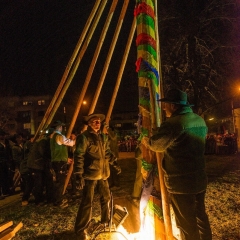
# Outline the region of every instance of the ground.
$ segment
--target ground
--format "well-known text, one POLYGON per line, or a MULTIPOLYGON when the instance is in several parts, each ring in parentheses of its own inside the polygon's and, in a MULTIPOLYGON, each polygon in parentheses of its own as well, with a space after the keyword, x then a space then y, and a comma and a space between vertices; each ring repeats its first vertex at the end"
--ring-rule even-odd
MULTIPOLYGON (((239 177, 240 173, 240 153, 232 155, 206 155, 207 171, 209 178, 209 183, 206 195, 206 208, 208 213, 213 234, 213 240, 240 240, 240 233, 239 229, 240 223, 240 193, 239 189, 240 185, 240 181, 239 177)), ((48 205, 37 207, 31 202, 28 206, 22 207, 20 194, 18 194, 0 201, 0 223, 12 220, 15 225, 22 221, 24 226, 13 239, 16 240, 26 240, 39 239, 46 240, 70 240, 75 239, 73 228, 76 215, 80 201, 80 198, 70 202, 69 207, 65 209, 61 209, 48 205)), ((137 208, 128 201, 127 197, 131 195, 135 174, 136 165, 132 154, 123 153, 119 162, 122 169, 120 181, 121 190, 113 193, 114 202, 126 207, 131 212, 137 212, 137 208)), ((139 224, 138 219, 127 218, 123 225, 129 232, 133 233, 138 230, 139 224), (126 226, 131 224, 131 227, 126 226)), ((99 198, 97 194, 94 200, 93 216, 97 221, 99 218, 99 198)))

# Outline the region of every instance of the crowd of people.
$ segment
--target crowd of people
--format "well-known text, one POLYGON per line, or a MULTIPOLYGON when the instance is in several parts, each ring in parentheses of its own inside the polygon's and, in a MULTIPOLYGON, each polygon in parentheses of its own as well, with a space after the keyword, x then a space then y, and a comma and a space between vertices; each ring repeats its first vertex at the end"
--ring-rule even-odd
POLYGON ((50 128, 42 132, 38 138, 33 142, 34 136, 30 136, 29 139, 25 139, 22 134, 17 134, 10 138, 5 131, 1 129, 0 134, 0 199, 3 199, 9 195, 14 194, 17 187, 20 186, 22 194, 22 206, 28 205, 30 196, 33 195, 35 204, 40 205, 50 203, 56 206, 64 207, 65 202, 62 198, 63 188, 65 181, 65 175, 67 171, 68 165, 72 160, 68 157, 68 153, 75 143, 74 140, 66 138, 62 133, 63 122, 57 121, 52 124, 50 128))
POLYGON ((74 169, 71 178, 72 193, 76 194, 76 189, 82 189, 82 197, 75 221, 75 232, 78 240, 90 239, 88 233, 88 227, 92 218, 92 207, 94 195, 96 191, 100 194, 101 220, 96 224, 105 226, 109 224, 110 216, 109 204, 111 199, 110 188, 119 188, 119 180, 118 175, 122 172, 117 161, 120 151, 134 152, 137 163, 136 177, 131 199, 140 209, 140 216, 143 210, 139 204, 144 187, 141 171, 142 166, 143 148, 157 153, 164 152, 162 166, 164 174, 164 182, 169 195, 176 220, 182 239, 190 240, 194 239, 212 240, 212 234, 204 202, 207 185, 207 179, 204 154, 213 153, 218 153, 220 146, 227 146, 231 154, 237 151, 236 138, 232 135, 214 135, 207 136, 207 126, 203 119, 192 111, 191 106, 187 100, 187 94, 178 89, 171 89, 164 99, 159 99, 166 114, 166 119, 151 137, 141 136, 142 139, 127 135, 120 142, 114 129, 103 123, 105 115, 94 113, 84 117, 84 122, 87 126, 86 130, 79 134, 72 134, 69 139, 62 134, 64 124, 59 121, 54 122, 48 130, 35 141, 31 138, 25 142, 20 134, 16 135, 13 141, 9 140, 5 132, 0 129, 0 199, 14 192, 17 182, 21 178, 22 206, 28 205, 30 194, 34 196, 36 206, 47 202, 63 209, 68 206, 63 194, 67 175, 74 161, 74 169))
POLYGON ((206 138, 205 154, 234 154, 238 152, 238 146, 237 137, 233 134, 225 133, 227 134, 208 134, 206 138))

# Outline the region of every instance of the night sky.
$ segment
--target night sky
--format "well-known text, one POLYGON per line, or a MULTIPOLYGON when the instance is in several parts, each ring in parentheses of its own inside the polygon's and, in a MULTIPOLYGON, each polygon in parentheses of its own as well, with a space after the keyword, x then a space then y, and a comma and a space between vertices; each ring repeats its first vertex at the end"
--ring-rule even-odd
MULTIPOLYGON (((50 0, 43 0, 39 1, 29 0, 5 0, 0 2, 0 69, 1 95, 17 95, 21 96, 28 95, 54 94, 60 81, 79 38, 83 28, 95 2, 91 0, 50 0)), ((118 41, 112 59, 99 100, 98 105, 108 108, 124 51, 133 18, 133 11, 136 0, 130 0, 129 5, 118 41)), ((128 111, 137 110, 138 100, 137 74, 135 71, 135 64, 137 51, 134 37, 131 49, 114 108, 115 111, 128 111)), ((112 1, 109 1, 95 33, 83 58, 64 100, 71 104, 75 104, 86 76, 94 52, 112 1)), ((93 96, 100 77, 122 6, 123 1, 119 1, 118 5, 104 43, 88 89, 86 98, 90 101, 93 96)))

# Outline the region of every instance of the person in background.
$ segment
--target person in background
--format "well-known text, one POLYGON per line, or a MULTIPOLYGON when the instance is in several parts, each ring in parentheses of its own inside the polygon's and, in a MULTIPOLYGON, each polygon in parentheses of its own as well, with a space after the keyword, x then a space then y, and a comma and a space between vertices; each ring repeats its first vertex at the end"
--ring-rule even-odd
POLYGON ((88 225, 92 217, 92 207, 95 187, 98 185, 98 191, 100 195, 101 213, 101 220, 99 224, 108 224, 110 219, 110 211, 109 207, 110 199, 110 192, 108 182, 108 178, 110 174, 109 164, 112 164, 120 174, 121 170, 117 163, 117 159, 111 151, 109 145, 107 136, 100 131, 101 127, 101 122, 105 119, 105 115, 94 113, 84 117, 84 123, 89 126, 86 131, 77 136, 76 145, 76 149, 74 153, 74 171, 79 182, 79 188, 83 188, 83 197, 77 213, 75 224, 75 231, 78 240, 90 239, 87 230, 88 225))
POLYGON ((53 198, 52 194, 53 188, 53 176, 51 172, 51 160, 50 139, 50 135, 53 133, 54 129, 50 128, 49 128, 40 135, 38 139, 34 142, 28 157, 27 165, 31 172, 32 178, 34 183, 33 190, 33 194, 35 199, 35 203, 38 207, 38 205, 42 205, 45 203, 44 200, 44 186, 46 190, 46 202, 48 203, 52 203, 53 198))
POLYGON ((212 240, 212 235, 210 225, 205 209, 205 196, 207 185, 207 177, 205 169, 205 160, 204 156, 205 146, 205 141, 207 133, 207 129, 204 119, 192 112, 191 105, 187 102, 187 93, 177 89, 170 89, 165 98, 158 100, 163 103, 162 108, 166 114, 167 120, 163 122, 155 134, 150 137, 143 137, 141 142, 146 148, 156 152, 164 152, 164 156, 162 166, 164 173, 164 180, 167 190, 170 194, 171 202, 175 215, 176 223, 181 235, 181 239, 190 240, 212 240))
MULTIPOLYGON (((23 147, 24 144, 22 135, 20 134, 16 134, 14 137, 14 143, 15 143, 12 147, 12 155, 14 167, 14 176, 15 182, 13 188, 15 188, 17 184, 18 175, 20 175, 20 165, 23 160, 24 156, 23 147)), ((20 187, 21 187, 21 191, 24 192, 26 183, 24 178, 21 178, 21 182, 20 187)))
POLYGON ((9 177, 10 179, 9 172, 9 164, 11 160, 11 147, 8 140, 6 138, 6 132, 2 129, 0 129, 0 200, 3 200, 5 197, 6 196, 10 194, 10 186, 9 177))
POLYGON ((24 187, 22 199, 22 206, 24 206, 28 205, 28 201, 33 187, 33 181, 30 169, 28 168, 27 163, 30 150, 31 150, 33 139, 34 136, 32 135, 29 140, 26 141, 23 146, 23 159, 20 164, 20 172, 22 180, 24 183, 24 187))
POLYGON ((53 188, 54 195, 53 196, 53 202, 54 206, 58 206, 62 208, 64 208, 68 206, 67 199, 63 199, 63 191, 66 177, 68 169, 68 163, 69 165, 72 161, 72 160, 68 158, 68 151, 67 146, 71 146, 72 148, 75 144, 75 141, 70 139, 66 137, 62 134, 63 126, 65 126, 65 124, 60 121, 56 121, 52 124, 52 128, 56 129, 54 131, 50 136, 51 161, 52 167, 55 173, 56 179, 56 181, 54 181, 53 188))

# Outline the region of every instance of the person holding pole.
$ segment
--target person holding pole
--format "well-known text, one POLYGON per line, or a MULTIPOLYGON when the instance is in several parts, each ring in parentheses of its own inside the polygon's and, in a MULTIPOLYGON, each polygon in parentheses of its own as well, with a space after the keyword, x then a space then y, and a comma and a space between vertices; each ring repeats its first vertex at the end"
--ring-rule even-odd
POLYGON ((207 178, 205 168, 204 149, 205 151, 205 140, 207 132, 207 128, 204 120, 192 111, 191 106, 188 102, 186 93, 178 89, 170 89, 165 98, 157 100, 163 103, 162 108, 166 114, 167 120, 161 124, 156 133, 149 138, 143 136, 141 143, 147 148, 155 152, 164 152, 164 156, 162 164, 164 175, 164 183, 170 195, 171 202, 175 215, 177 227, 179 228, 182 239, 187 240, 212 240, 212 235, 210 225, 205 209, 205 196, 207 185, 207 178))
POLYGON ((105 119, 105 115, 93 113, 83 118, 84 122, 89 127, 84 132, 77 136, 76 143, 76 148, 74 152, 74 171, 79 184, 78 183, 79 188, 83 189, 82 200, 77 213, 75 224, 75 231, 78 240, 90 239, 87 228, 92 217, 92 207, 95 187, 98 185, 98 190, 100 195, 101 213, 101 222, 98 224, 109 224, 110 218, 110 211, 109 207, 110 199, 110 192, 108 183, 108 179, 110 172, 109 164, 111 164, 117 171, 120 175, 121 169, 117 163, 117 159, 111 151, 109 147, 108 137, 100 131, 101 126, 101 122, 105 119))
POLYGON ((67 199, 63 199, 63 195, 62 195, 64 187, 68 166, 72 161, 72 160, 68 158, 68 151, 67 146, 74 146, 75 144, 75 140, 72 140, 66 137, 62 134, 63 126, 65 126, 65 124, 60 121, 55 121, 52 125, 52 126, 55 130, 54 131, 50 136, 51 161, 52 169, 54 170, 56 177, 56 181, 53 182, 53 204, 62 208, 64 208, 68 206, 67 201, 67 199))

